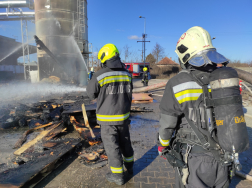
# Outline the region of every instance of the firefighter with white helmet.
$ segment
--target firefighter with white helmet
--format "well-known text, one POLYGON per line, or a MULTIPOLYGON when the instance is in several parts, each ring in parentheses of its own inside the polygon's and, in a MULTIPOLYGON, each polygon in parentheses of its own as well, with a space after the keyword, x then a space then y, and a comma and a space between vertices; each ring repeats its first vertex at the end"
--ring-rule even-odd
POLYGON ((183 69, 180 73, 169 80, 166 86, 164 94, 160 104, 161 117, 159 122, 160 126, 158 137, 158 151, 161 157, 166 158, 171 165, 175 168, 176 178, 176 187, 199 188, 227 188, 235 171, 241 169, 238 158, 238 154, 248 149, 249 145, 248 135, 242 107, 242 101, 239 89, 239 81, 237 73, 234 69, 226 67, 228 60, 224 56, 217 52, 215 47, 213 47, 211 38, 209 33, 201 27, 196 26, 191 28, 181 36, 177 43, 175 52, 178 54, 180 64, 183 69))
POLYGON ((181 65, 183 69, 185 65, 191 65, 196 67, 200 67, 210 65, 227 64, 228 61, 223 55, 219 54, 213 46, 210 34, 204 29, 201 27, 196 27, 198 26, 190 28, 190 29, 185 33, 181 36, 177 43, 176 49, 175 51, 178 56, 181 65))
POLYGON ((124 165, 129 175, 133 173, 133 166, 134 162, 133 149, 131 143, 129 129, 130 120, 129 120, 132 97, 132 91, 133 87, 131 74, 126 70, 121 61, 119 56, 119 52, 117 48, 114 44, 106 44, 99 50, 98 57, 102 64, 102 69, 98 71, 94 74, 87 87, 87 93, 89 98, 93 99, 97 98, 97 109, 96 111, 97 121, 101 126, 101 135, 104 145, 107 156, 108 154, 108 159, 111 172, 106 175, 107 180, 111 182, 115 182, 116 184, 121 185, 125 183, 124 170, 124 165))

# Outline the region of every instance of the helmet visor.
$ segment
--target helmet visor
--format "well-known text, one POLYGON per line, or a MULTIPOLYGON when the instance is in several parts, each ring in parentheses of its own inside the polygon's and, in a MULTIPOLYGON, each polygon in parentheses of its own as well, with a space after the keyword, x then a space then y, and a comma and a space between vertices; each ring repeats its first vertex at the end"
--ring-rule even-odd
POLYGON ((229 61, 222 55, 217 52, 216 49, 207 49, 209 50, 205 50, 196 54, 193 58, 188 61, 189 63, 190 64, 194 66, 199 67, 209 64, 213 64, 213 63, 217 64, 221 64, 229 61))

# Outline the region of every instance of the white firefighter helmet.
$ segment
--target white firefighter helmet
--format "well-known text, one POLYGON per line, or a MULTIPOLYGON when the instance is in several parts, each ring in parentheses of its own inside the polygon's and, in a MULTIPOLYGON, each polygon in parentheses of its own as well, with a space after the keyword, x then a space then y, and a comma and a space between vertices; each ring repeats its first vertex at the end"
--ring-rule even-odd
POLYGON ((94 72, 94 68, 92 67, 91 66, 91 71, 94 72))
POLYGON ((180 38, 177 43, 176 49, 175 51, 177 54, 181 63, 184 64, 188 62, 190 64, 197 67, 201 67, 201 66, 214 63, 217 64, 228 62, 228 60, 222 55, 217 52, 215 47, 212 44, 212 40, 210 34, 206 30, 201 27, 197 26, 195 26, 186 31, 180 38))

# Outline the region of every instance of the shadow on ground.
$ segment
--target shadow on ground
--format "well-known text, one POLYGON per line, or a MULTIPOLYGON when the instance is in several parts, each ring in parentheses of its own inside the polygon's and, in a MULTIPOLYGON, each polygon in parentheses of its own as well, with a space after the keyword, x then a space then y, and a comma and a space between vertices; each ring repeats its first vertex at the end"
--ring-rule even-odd
POLYGON ((138 174, 146 168, 155 160, 158 155, 158 149, 156 145, 154 146, 143 155, 142 157, 135 161, 134 166, 134 172, 132 176, 128 177, 129 179, 127 181, 129 180, 138 174))

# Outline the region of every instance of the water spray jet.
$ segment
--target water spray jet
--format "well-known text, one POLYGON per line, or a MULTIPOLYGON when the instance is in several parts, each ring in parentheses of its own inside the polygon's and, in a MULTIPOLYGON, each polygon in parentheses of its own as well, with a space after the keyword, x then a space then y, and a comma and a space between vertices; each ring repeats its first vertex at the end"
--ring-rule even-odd
POLYGON ((22 82, 23 83, 11 83, 4 85, 0 86, 1 105, 5 103, 5 104, 9 104, 17 102, 25 102, 23 101, 32 102, 36 102, 42 98, 50 97, 53 95, 62 96, 69 93, 76 92, 81 92, 82 96, 86 91, 86 88, 76 86, 72 85, 52 84, 48 83, 40 83, 34 84, 22 82))
MULTIPOLYGON (((25 44, 20 44, 19 46, 14 49, 4 57, 0 60, 0 63, 10 56, 12 55, 19 50, 23 48, 24 45, 27 45, 25 44)), ((34 40, 32 39, 27 42, 28 44, 34 40)))

